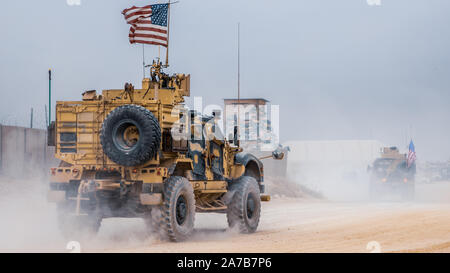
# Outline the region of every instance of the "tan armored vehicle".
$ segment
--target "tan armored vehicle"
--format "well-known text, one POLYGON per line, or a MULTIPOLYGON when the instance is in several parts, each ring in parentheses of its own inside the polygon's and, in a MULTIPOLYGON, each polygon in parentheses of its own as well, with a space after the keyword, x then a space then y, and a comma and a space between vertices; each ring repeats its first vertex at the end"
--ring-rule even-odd
POLYGON ((397 147, 384 147, 381 152, 381 157, 375 160, 372 165, 368 167, 370 175, 370 181, 369 188, 371 199, 378 199, 383 195, 390 192, 395 193, 400 193, 403 199, 408 200, 414 199, 415 191, 415 181, 416 167, 415 163, 408 167, 406 154, 400 154, 400 153, 397 147))
POLYGON ((161 234, 172 241, 179 241, 188 238, 193 232, 195 212, 223 213, 227 215, 229 227, 237 227, 242 233, 251 233, 256 231, 260 219, 261 201, 269 201, 270 197, 264 194, 263 164, 254 155, 244 153, 239 146, 236 128, 233 141, 224 139, 216 123, 220 116, 217 112, 210 116, 200 116, 196 112, 187 110, 183 105, 185 97, 190 95, 190 76, 182 74, 170 76, 162 72, 160 61, 152 63, 151 77, 143 80, 142 89, 136 89, 130 84, 119 90, 104 90, 100 96, 94 91, 84 92, 82 101, 59 101, 56 106, 56 121, 49 129, 49 142, 56 147, 56 158, 61 160, 60 166, 51 169, 49 200, 57 203, 59 225, 64 235, 82 234, 98 231, 102 219, 110 217, 143 217, 148 226, 149 231, 161 234))

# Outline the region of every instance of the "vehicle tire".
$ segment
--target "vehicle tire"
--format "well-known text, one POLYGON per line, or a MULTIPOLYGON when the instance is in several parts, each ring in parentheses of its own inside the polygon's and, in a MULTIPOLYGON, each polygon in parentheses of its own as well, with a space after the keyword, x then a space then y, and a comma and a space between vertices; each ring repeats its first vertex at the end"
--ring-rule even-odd
POLYGON ((74 215, 74 210, 68 209, 68 207, 63 205, 59 205, 57 209, 57 216, 58 226, 63 237, 67 239, 72 239, 79 240, 89 238, 96 235, 100 228, 102 220, 102 216, 99 214, 94 212, 88 215, 84 215, 78 216, 74 215))
POLYGON ((129 167, 141 165, 155 157, 160 146, 161 138, 161 129, 158 121, 151 111, 141 106, 135 105, 124 105, 118 107, 111 111, 104 121, 102 127, 100 138, 104 153, 114 162, 120 165, 129 167))
POLYGON ((186 240, 191 236, 194 230, 195 214, 195 197, 191 183, 186 178, 179 176, 174 176, 167 179, 164 184, 164 199, 161 211, 161 228, 163 232, 163 237, 167 238, 171 241, 177 242, 186 240))
POLYGON ((161 215, 161 211, 157 206, 150 211, 145 214, 143 219, 147 228, 147 232, 149 236, 161 235, 161 219, 162 219, 161 215))
POLYGON ((253 233, 256 231, 259 224, 261 208, 260 192, 257 181, 252 177, 248 176, 244 176, 232 183, 229 190, 233 195, 228 205, 227 214, 227 219, 229 227, 232 228, 237 227, 241 233, 253 233))

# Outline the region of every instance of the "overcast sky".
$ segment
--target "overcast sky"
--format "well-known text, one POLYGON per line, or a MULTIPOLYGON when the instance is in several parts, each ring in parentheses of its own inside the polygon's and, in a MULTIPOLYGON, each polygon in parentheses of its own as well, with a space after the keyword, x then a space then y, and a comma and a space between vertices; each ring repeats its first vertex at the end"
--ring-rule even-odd
MULTIPOLYGON (((212 0, 180 0, 172 9, 170 61, 170 72, 188 73, 192 74, 191 95, 202 96, 205 104, 222 104, 222 99, 235 96, 237 83, 237 54, 236 50, 237 22, 241 22, 242 97, 263 97, 280 106, 282 140, 312 140, 375 139, 387 144, 406 148, 407 138, 414 137, 419 158, 430 160, 450 160, 450 15, 450 0, 381 0, 381 6, 369 6, 365 0, 226 1, 212 0)), ((134 0, 81 0, 81 6, 69 6, 65 0, 18 1, 3 1, 0 22, 0 81, 1 85, 0 122, 8 124, 28 125, 30 107, 35 108, 37 125, 44 126, 44 106, 47 102, 48 69, 53 68, 53 107, 56 100, 79 100, 81 91, 95 89, 122 88, 127 81, 140 88, 142 77, 142 47, 128 44, 128 28, 120 11, 133 5, 143 5, 157 2, 134 0)), ((157 55, 157 47, 146 46, 147 62, 157 55)))

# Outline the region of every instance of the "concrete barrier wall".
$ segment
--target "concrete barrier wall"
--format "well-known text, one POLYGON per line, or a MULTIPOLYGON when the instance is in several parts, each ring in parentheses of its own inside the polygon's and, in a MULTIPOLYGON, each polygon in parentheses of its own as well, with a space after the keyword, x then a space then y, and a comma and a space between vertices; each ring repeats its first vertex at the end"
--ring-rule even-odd
POLYGON ((48 169, 54 162, 54 156, 52 147, 47 147, 47 143, 46 130, 25 128, 12 126, 4 126, 0 125, 0 174, 2 175, 16 177, 30 177, 36 175, 43 175, 48 173, 48 169))
POLYGON ((262 158, 264 157, 262 160, 264 167, 264 175, 267 177, 273 177, 282 178, 287 176, 287 166, 288 162, 289 152, 286 154, 283 160, 276 160, 271 157, 270 158, 264 158, 273 155, 272 154, 272 152, 268 152, 249 149, 244 148, 244 152, 248 152, 254 155, 258 158, 262 158))

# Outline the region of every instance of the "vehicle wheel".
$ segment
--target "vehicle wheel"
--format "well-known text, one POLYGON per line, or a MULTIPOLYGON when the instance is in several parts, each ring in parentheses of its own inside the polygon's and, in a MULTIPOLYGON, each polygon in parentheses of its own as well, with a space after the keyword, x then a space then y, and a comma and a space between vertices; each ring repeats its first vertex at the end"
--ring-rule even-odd
POLYGON ((195 198, 192 186, 186 178, 178 176, 174 176, 167 179, 164 184, 164 201, 161 210, 161 226, 165 237, 167 236, 170 241, 183 241, 189 238, 192 234, 194 229, 195 213, 195 198))
POLYGON ((156 208, 152 208, 152 210, 145 214, 144 219, 147 228, 147 232, 149 236, 160 235, 161 233, 161 219, 162 219, 161 215, 161 211, 159 208, 155 207, 156 208))
POLYGON ((103 150, 108 157, 114 162, 120 165, 127 166, 137 166, 145 163, 155 157, 159 148, 161 140, 161 129, 157 119, 149 110, 141 106, 135 105, 124 105, 116 108, 109 114, 103 123, 100 138, 103 150))
POLYGON ((232 183, 229 190, 232 192, 233 196, 228 205, 227 214, 227 218, 230 229, 237 226, 241 233, 253 233, 256 231, 259 224, 261 208, 260 192, 257 181, 253 177, 245 176, 232 183))
POLYGON ((92 214, 79 216, 74 215, 74 210, 69 210, 66 206, 60 205, 57 210, 57 216, 58 226, 64 238, 69 239, 83 239, 91 237, 96 235, 100 229, 102 218, 100 214, 93 212, 92 214))

